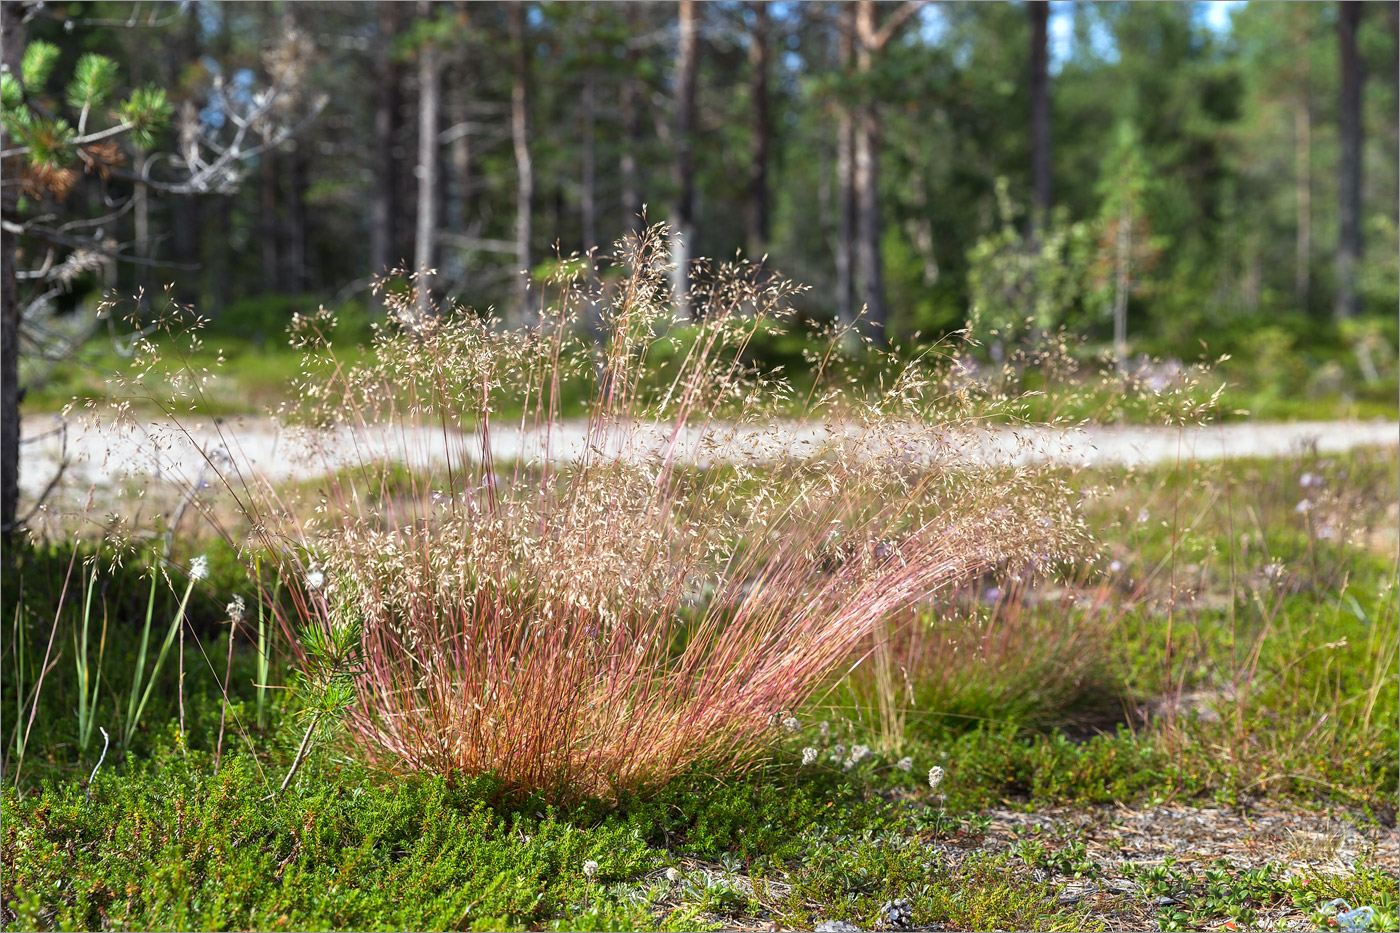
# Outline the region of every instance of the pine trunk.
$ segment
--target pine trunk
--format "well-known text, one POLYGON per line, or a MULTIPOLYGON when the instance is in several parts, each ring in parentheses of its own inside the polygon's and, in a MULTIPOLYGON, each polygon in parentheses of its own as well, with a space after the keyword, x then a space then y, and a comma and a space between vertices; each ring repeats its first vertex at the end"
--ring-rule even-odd
POLYGON ((393 42, 398 30, 396 3, 380 0, 377 11, 377 35, 374 50, 374 70, 376 77, 373 162, 374 187, 371 208, 371 240, 370 273, 374 276, 384 275, 397 266, 401 258, 395 254, 395 232, 398 209, 397 186, 397 171, 394 144, 398 129, 400 75, 391 55, 393 42))
POLYGON ((1127 368, 1127 317, 1130 281, 1131 243, 1133 218, 1132 207, 1125 201, 1119 218, 1116 238, 1115 275, 1115 298, 1113 311, 1115 356, 1120 371, 1127 368))
POLYGON ((1032 27, 1030 67, 1032 161, 1034 206, 1039 217, 1033 217, 1033 223, 1042 223, 1051 207, 1051 136, 1048 58, 1048 26, 1049 4, 1044 0, 1035 0, 1028 4, 1032 27))
POLYGON ((1298 101, 1295 111, 1295 140, 1296 233, 1295 254, 1295 297, 1300 310, 1307 311, 1310 295, 1310 268, 1312 247, 1311 200, 1311 116, 1306 99, 1298 101))
MULTIPOLYGON (((855 223, 854 118, 849 100, 837 100, 837 176, 838 224, 835 256, 837 317, 844 327, 853 328, 856 318, 854 277, 855 223)), ((838 45, 841 73, 849 79, 854 69, 855 2, 846 2, 842 8, 838 45)))
POLYGON ((676 67, 675 182, 677 191, 671 223, 671 251, 674 268, 673 288, 677 318, 691 317, 689 297, 689 251, 693 246, 694 222, 694 115, 698 58, 698 12, 695 0, 679 0, 679 35, 676 67))
POLYGON ((516 264, 520 273, 517 280, 516 317, 518 323, 524 324, 528 317, 531 259, 532 219, 531 215, 534 196, 534 180, 532 159, 529 144, 529 50, 527 46, 526 26, 523 0, 516 0, 511 4, 510 19, 511 36, 514 47, 514 79, 512 89, 512 137, 517 173, 516 234, 516 264))
POLYGON ((308 248, 309 236, 306 198, 309 170, 307 148, 304 142, 294 140, 288 156, 288 164, 285 220, 286 224, 285 244, 287 266, 283 284, 290 292, 303 293, 309 290, 309 263, 308 248))
POLYGON ((446 218, 446 226, 458 233, 465 234, 470 226, 471 215, 472 171, 472 141, 467 93, 465 89, 470 79, 464 67, 457 70, 457 77, 449 105, 449 118, 453 124, 452 137, 448 149, 448 160, 451 167, 453 198, 452 206, 446 218))
POLYGON ((771 134, 769 88, 769 14, 767 2, 761 0, 750 4, 754 15, 754 22, 750 36, 751 101, 753 109, 752 150, 750 169, 747 221, 747 238, 750 257, 755 260, 766 253, 769 239, 769 212, 768 167, 771 134))
MULTIPOLYGON (((859 102, 855 116, 855 142, 854 151, 857 227, 857 257, 864 315, 863 324, 866 336, 878 346, 887 344, 886 315, 883 287, 883 267, 879 189, 880 124, 877 101, 865 94, 859 102)), ((877 5, 871 0, 859 0, 857 7, 857 33, 860 38, 857 54, 857 70, 868 80, 873 68, 877 33, 877 5)))
POLYGON ((1357 0, 1348 0, 1340 4, 1338 23, 1341 77, 1340 126, 1341 155, 1339 169, 1339 237, 1337 257, 1338 291, 1334 313, 1338 319, 1354 316, 1358 312, 1357 271, 1362 252, 1361 215, 1362 137, 1361 107, 1363 74, 1357 43, 1357 33, 1363 5, 1357 0))
MULTIPOLYGON (((619 169, 621 177, 620 201, 623 228, 626 233, 633 233, 641 229, 643 204, 640 192, 642 186, 638 158, 642 145, 642 123, 637 84, 634 76, 637 70, 637 54, 629 46, 625 53, 625 65, 619 84, 618 107, 624 138, 619 157, 619 169)), ((641 29, 634 12, 634 5, 628 4, 627 9, 627 21, 630 33, 635 34, 641 29)))
POLYGON ((280 292, 281 268, 279 241, 280 225, 278 218, 279 197, 278 192, 277 153, 271 148, 259 154, 259 202, 258 225, 261 265, 261 280, 258 291, 269 292, 280 292))
POLYGON ((586 252, 598 246, 596 161, 596 84, 595 75, 591 67, 585 76, 580 99, 580 117, 582 124, 582 155, 580 205, 583 247, 586 252))
MULTIPOLYGON (((434 261, 434 242, 437 228, 438 188, 438 124, 440 104, 440 76, 439 53, 433 40, 428 39, 419 51, 418 70, 419 94, 418 158, 417 178, 418 182, 414 256, 415 273, 419 276, 417 292, 419 317, 426 318, 433 313, 432 292, 434 261)), ((430 0, 418 0, 418 16, 429 19, 433 13, 430 0)))
MULTIPOLYGON (((0 528, 8 554, 17 517, 18 494, 20 417, 21 394, 18 382, 19 304, 15 236, 7 232, 0 239, 0 528)), ((3 62, 11 74, 19 74, 25 46, 22 5, 17 2, 2 2, 0 6, 0 43, 3 47, 3 62)), ((0 189, 0 214, 6 223, 18 223, 19 186, 13 182, 21 173, 21 158, 12 156, 3 163, 3 174, 7 181, 0 189)), ((0 134, 0 149, 12 148, 10 139, 0 134)))

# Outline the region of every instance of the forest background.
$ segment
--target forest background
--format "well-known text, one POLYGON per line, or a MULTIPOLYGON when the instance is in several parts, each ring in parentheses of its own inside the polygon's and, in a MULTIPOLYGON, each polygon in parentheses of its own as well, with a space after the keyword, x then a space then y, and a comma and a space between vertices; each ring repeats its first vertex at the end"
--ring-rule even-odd
POLYGON ((666 220, 679 235, 676 258, 746 254, 811 287, 798 298, 799 332, 755 349, 773 362, 799 362, 804 328, 857 320, 871 339, 907 347, 972 326, 993 357, 1022 336, 1068 328, 1092 346, 1191 360, 1233 353, 1267 416, 1272 396, 1394 402, 1397 288, 1397 3, 236 3, 6 3, 24 37, 6 55, 43 48, 42 80, 6 105, 28 121, 6 171, 6 321, 18 329, 19 382, 41 410, 90 388, 72 365, 77 347, 104 354, 98 297, 142 293, 143 308, 160 306, 163 291, 208 318, 213 333, 278 346, 292 313, 327 305, 353 323, 373 319, 372 279, 394 269, 433 269, 432 293, 520 324, 538 299, 522 269, 542 273, 571 253, 602 249, 643 224, 666 220), (131 115, 84 103, 72 84, 90 52, 111 59, 104 98, 151 96, 137 132, 131 115))

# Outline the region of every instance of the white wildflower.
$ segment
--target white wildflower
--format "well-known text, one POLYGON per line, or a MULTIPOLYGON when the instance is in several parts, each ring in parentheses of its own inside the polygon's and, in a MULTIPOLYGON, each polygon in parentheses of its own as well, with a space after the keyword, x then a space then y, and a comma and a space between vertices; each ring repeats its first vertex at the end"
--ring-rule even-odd
POLYGON ((1306 497, 1298 502, 1295 507, 1295 512, 1299 514, 1305 514, 1311 509, 1312 503, 1306 497))
POLYGON ((1115 560, 1110 563, 1108 570, 1112 573, 1118 573, 1122 571, 1124 566, 1122 562, 1118 560, 1115 560))
POLYGON ((817 759, 819 754, 817 749, 813 747, 805 747, 802 753, 802 764, 805 766, 813 764, 817 759))
POLYGON ((676 867, 667 867, 665 874, 666 879, 672 883, 680 881, 682 874, 676 867))
POLYGON ((824 739, 830 737, 830 723, 827 721, 821 721, 818 728, 820 736, 824 739))
POLYGON ((944 769, 938 766, 933 766, 928 773, 928 781, 930 788, 935 790, 939 787, 944 776, 944 769))
POLYGON ((305 580, 307 587, 313 590, 319 590, 324 586, 325 580, 325 575, 323 571, 318 568, 313 567, 307 574, 305 580))
POLYGON ((843 771, 847 771, 851 770, 855 763, 853 759, 848 758, 843 762, 842 767, 843 771))
POLYGON ((896 767, 901 771, 908 772, 912 770, 913 765, 913 761, 912 757, 907 756, 902 758, 896 763, 896 767))
POLYGON ((594 860, 589 860, 584 862, 582 868, 584 875, 591 879, 597 872, 599 868, 599 863, 594 860))
POLYGON ((230 622, 237 624, 244 620, 246 609, 245 601, 241 595, 235 595, 231 601, 226 607, 226 612, 230 622))
POLYGON ((851 752, 851 759, 853 763, 858 762, 868 756, 870 752, 870 748, 865 745, 857 745, 852 747, 851 752))
POLYGON ((782 720, 782 727, 789 733, 795 733, 799 731, 801 727, 800 721, 796 717, 788 716, 782 720))
POLYGON ((844 757, 846 749, 844 745, 839 743, 832 747, 831 761, 839 761, 844 757))
POLYGON ((206 555, 201 555, 194 558, 191 563, 189 571, 189 577, 192 582, 198 582, 208 577, 208 561, 206 555))

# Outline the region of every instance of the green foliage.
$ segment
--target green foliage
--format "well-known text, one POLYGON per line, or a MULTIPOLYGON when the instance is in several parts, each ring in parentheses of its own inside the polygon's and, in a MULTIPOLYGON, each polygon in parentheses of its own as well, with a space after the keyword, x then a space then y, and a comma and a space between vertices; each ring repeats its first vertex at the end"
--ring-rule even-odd
POLYGON ((973 319, 973 333, 982 340, 992 335, 1013 342, 1028 326, 1044 333, 1069 323, 1073 312, 1083 304, 1092 255, 1093 229, 1085 223, 1071 223, 1065 210, 1057 210, 1047 219, 1036 219, 1030 232, 1011 199, 1007 179, 999 178, 995 187, 999 226, 995 232, 978 240, 968 254, 968 287, 973 319))
POLYGON ((72 78, 67 87, 66 98, 69 105, 75 109, 84 110, 101 106, 114 90, 118 79, 117 62, 105 56, 89 53, 82 56, 75 65, 72 78))
POLYGON ((1271 864, 1241 873, 1225 860, 1200 869, 1177 869, 1175 859, 1169 858, 1159 865, 1142 868, 1129 865, 1124 873, 1139 882, 1146 897, 1164 902, 1157 915, 1159 929, 1173 931, 1208 929, 1228 920, 1235 929, 1254 927, 1260 909, 1274 905, 1288 897, 1283 873, 1271 864))
POLYGON ((7 71, 0 74, 0 105, 7 111, 16 110, 22 107, 24 91, 17 77, 7 71))
MULTIPOLYGON (((68 168, 78 158, 74 147, 88 137, 79 137, 72 123, 44 95, 44 87, 61 55, 57 45, 38 39, 27 46, 22 67, 23 89, 7 74, 4 85, 4 131, 29 150, 24 156, 28 167, 27 186, 37 193, 49 192, 62 199, 76 180, 68 168)), ((93 131, 87 123, 92 113, 102 107, 116 90, 119 79, 117 62, 106 56, 88 52, 78 59, 65 89, 64 100, 77 114, 78 123, 85 134, 93 131)), ((116 104, 113 114, 126 128, 125 132, 140 150, 153 146, 172 113, 165 89, 152 86, 133 90, 129 96, 116 104)), ((112 154, 89 150, 87 170, 93 169, 92 159, 113 159, 112 154)))
POLYGON ((1013 846, 1012 853, 1027 866, 1042 869, 1048 872, 1068 877, 1093 879, 1099 877, 1101 872, 1098 866, 1089 858, 1085 844, 1082 840, 1072 840, 1064 844, 1048 843, 1037 834, 1013 846))
MULTIPOLYGON (((1257 682, 1250 695, 1213 708, 1220 717, 1185 715, 1089 738, 1008 726, 966 729, 917 719, 903 750, 915 764, 906 772, 876 751, 849 771, 828 759, 831 743, 860 741, 864 727, 849 708, 827 739, 816 736, 815 716, 762 766, 736 779, 694 770, 647 793, 550 808, 542 799, 514 800, 493 776, 438 778, 371 773, 343 759, 333 738, 309 751, 299 780, 269 800, 305 731, 278 691, 268 730, 255 729, 251 712, 257 662, 252 644, 237 645, 231 718, 241 735, 216 775, 210 765, 221 701, 217 683, 190 665, 187 737, 159 724, 173 715, 173 676, 161 675, 131 752, 115 749, 87 793, 83 785, 94 756, 76 756, 72 710, 81 684, 74 664, 52 670, 21 786, 3 793, 4 911, 14 928, 417 928, 690 929, 774 919, 789 927, 842 918, 870 929, 886 900, 907 898, 916 923, 975 929, 1082 929, 1097 915, 1058 902, 1057 886, 1106 872, 1104 858, 1072 833, 1024 833, 1004 855, 969 854, 953 867, 928 844, 967 844, 988 830, 981 807, 1244 799, 1363 802, 1378 812, 1395 805, 1397 689, 1393 557, 1317 536, 1293 505, 1303 493, 1334 504, 1392 502, 1394 456, 1355 454, 1333 461, 1244 462, 1216 470, 1100 478, 1179 499, 1181 512, 1212 519, 1185 529, 1136 517, 1143 505, 1162 515, 1162 502, 1135 492, 1121 503, 1134 517, 1117 526, 1110 521, 1117 499, 1092 500, 1113 546, 1133 545, 1123 576, 1138 579, 1166 557, 1196 563, 1240 541, 1220 500, 1222 484, 1252 490, 1251 553, 1292 566, 1274 612, 1268 587, 1234 606, 1176 610, 1176 654, 1190 659, 1173 686, 1192 692, 1214 684, 1261 631, 1257 682), (924 780, 932 763, 947 771, 937 799, 924 780), (822 747, 818 762, 801 767, 801 745, 822 747), (1297 774, 1298 780, 1257 783, 1259 773, 1297 774)), ((1113 861, 1113 871, 1143 885, 1131 900, 1172 898, 1155 908, 1162 929, 1246 928, 1282 911, 1304 912, 1324 927, 1334 898, 1374 909, 1374 929, 1395 929, 1396 889, 1389 867, 1365 863, 1343 876, 1278 867, 1113 861)), ((1127 666, 1110 670, 1139 697, 1154 696, 1166 656, 1166 619, 1140 605, 1102 648, 1127 666)), ((124 591, 117 576, 100 576, 89 615, 110 604, 106 671, 129 667, 151 583, 136 566, 124 591)), ((48 635, 44 584, 66 568, 71 551, 34 553, 24 571, 26 606, 5 606, 6 618, 35 615, 45 626, 7 640, 7 673, 22 658, 30 680, 48 635)), ((220 596, 249 587, 224 559, 212 561, 209 588, 220 596)), ((80 597, 57 635, 62 645, 81 635, 80 597)), ((191 596, 191 616, 203 626, 219 609, 191 596)), ((991 693, 973 709, 991 720, 1006 714, 991 693)), ((164 619, 181 594, 162 591, 155 615, 164 619)), ((24 688, 4 678, 6 714, 24 688)), ((325 655, 354 657, 353 645, 326 643, 325 655)), ((202 654, 222 658, 222 638, 206 642, 202 654)), ((105 700, 94 711, 97 722, 114 722, 105 700)), ((1236 576, 1253 572, 1236 551, 1236 576)))
POLYGON ((137 147, 148 148, 154 145, 158 134, 169 118, 171 108, 164 89, 156 87, 134 89, 130 97, 119 105, 118 112, 124 122, 131 124, 131 136, 137 147))
POLYGON ((40 94, 61 54, 60 49, 53 43, 41 40, 31 41, 23 54, 21 66, 21 76, 26 89, 32 94, 40 94))
POLYGON ((494 781, 407 777, 386 782, 325 762, 315 765, 317 777, 272 803, 262 799, 266 781, 258 761, 244 754, 229 755, 217 776, 209 772, 207 754, 168 743, 151 760, 99 773, 89 794, 75 781, 26 795, 4 792, 6 881, 4 903, 22 929, 111 926, 152 928, 693 929, 726 918, 778 914, 790 926, 841 917, 872 924, 886 899, 907 897, 915 916, 962 926, 1079 928, 1076 913, 1046 906, 1047 886, 1008 876, 998 858, 972 857, 956 872, 923 849, 905 806, 869 798, 857 784, 772 774, 735 783, 692 774, 645 801, 626 798, 613 808, 592 803, 566 812, 528 801, 517 809, 500 805, 494 781), (712 869, 681 871, 676 883, 657 879, 663 869, 703 853, 712 869), (725 824, 727 841, 709 832, 725 824))
MULTIPOLYGON (((45 921, 36 916, 23 926, 186 928, 520 928, 557 915, 563 907, 592 899, 581 866, 590 859, 600 862, 599 882, 628 878, 654 863, 635 833, 617 823, 585 833, 554 816, 497 813, 475 796, 475 788, 438 780, 407 780, 382 788, 360 782, 320 782, 271 804, 261 802, 259 769, 249 758, 231 755, 217 777, 190 767, 173 750, 123 776, 100 774, 89 803, 76 783, 21 800, 8 790, 3 802, 8 815, 26 814, 23 827, 12 825, 6 840, 7 890, 21 904, 38 895, 45 921), (68 839, 87 853, 72 861, 65 850, 68 839), (59 888, 43 882, 56 871, 70 880, 59 888), (108 844, 129 854, 117 860, 104 856, 108 844)), ((628 928, 640 926, 646 914, 610 903, 608 912, 630 918, 628 928)))
POLYGON ((1291 901, 1310 912, 1310 919, 1322 930, 1338 928, 1337 914, 1347 908, 1335 902, 1340 899, 1352 909, 1369 908, 1374 912, 1366 929, 1376 931, 1400 931, 1400 886, 1393 872, 1380 865, 1363 865, 1354 874, 1312 873, 1293 878, 1288 885, 1291 901))
MULTIPOLYGON (((268 352, 287 345, 288 330, 296 314, 311 315, 324 303, 313 294, 265 293, 229 303, 220 313, 211 317, 204 328, 206 334, 223 338, 235 338, 268 352)), ((371 326, 373 315, 364 301, 354 300, 338 305, 329 305, 335 314, 335 327, 331 338, 338 344, 352 346, 358 343, 369 343, 373 333, 371 326)))

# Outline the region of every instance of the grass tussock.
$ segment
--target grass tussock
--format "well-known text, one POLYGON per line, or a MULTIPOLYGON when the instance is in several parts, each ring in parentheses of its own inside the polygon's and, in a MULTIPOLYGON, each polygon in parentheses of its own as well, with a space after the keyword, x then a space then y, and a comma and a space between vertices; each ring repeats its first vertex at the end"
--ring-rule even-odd
POLYGON ((838 667, 856 661, 877 624, 945 589, 1008 562, 1053 562, 1074 553, 1085 536, 1064 489, 1035 466, 969 468, 959 444, 999 400, 973 397, 926 359, 907 365, 857 404, 814 387, 787 429, 807 438, 801 447, 776 447, 763 425, 770 405, 794 394, 782 377, 747 367, 743 351, 756 332, 782 323, 792 286, 745 262, 714 267, 694 301, 700 312, 689 341, 655 363, 656 349, 675 350, 668 273, 653 235, 628 245, 610 288, 602 289, 591 265, 569 267, 531 330, 508 333, 459 308, 420 317, 415 294, 385 293, 396 326, 382 330, 371 362, 341 365, 317 318, 303 322, 309 364, 298 401, 311 456, 331 459, 335 438, 355 437, 354 461, 333 473, 311 504, 289 501, 270 484, 246 483, 245 505, 261 543, 293 554, 288 572, 303 581, 287 624, 302 669, 348 685, 339 711, 353 744, 376 766, 493 775, 522 790, 605 796, 662 782, 700 761, 731 768, 751 762, 838 667), (590 378, 594 391, 585 425, 567 425, 555 417, 560 384, 590 378), (602 345, 577 337, 586 314, 608 337, 602 345), (519 421, 502 425, 494 412, 518 406, 519 421))

